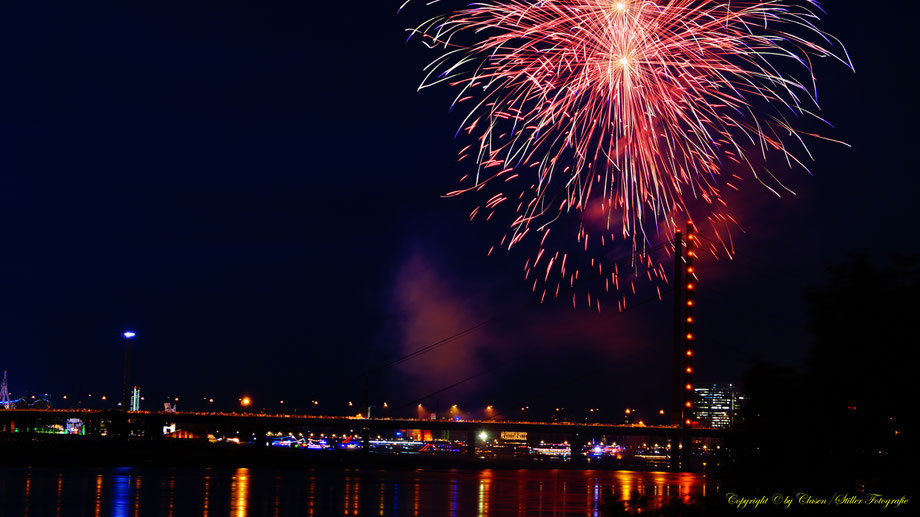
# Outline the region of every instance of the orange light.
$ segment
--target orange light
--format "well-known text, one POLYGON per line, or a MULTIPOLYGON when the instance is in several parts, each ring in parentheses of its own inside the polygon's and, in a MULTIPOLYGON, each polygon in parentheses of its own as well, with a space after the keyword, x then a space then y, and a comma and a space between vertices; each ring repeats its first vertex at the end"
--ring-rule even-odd
POLYGON ((689 239, 687 240, 691 240, 694 239, 694 235, 693 234, 689 234, 687 238, 689 239))
POLYGON ((687 289, 690 290, 694 289, 694 284, 690 283, 687 284, 687 289))
POLYGON ((659 414, 664 415, 665 413, 665 412, 662 408, 659 412, 659 414))
POLYGON ((692 373, 692 369, 691 367, 687 367, 686 370, 687 373, 692 373))
POLYGON ((693 334, 689 333, 686 336, 686 337, 688 340, 692 340, 693 338, 693 334))
POLYGON ((687 267, 687 272, 691 274, 694 273, 694 268, 692 266, 688 266, 690 267, 687 267))
POLYGON ((248 396, 241 398, 241 405, 244 406, 248 406, 251 404, 251 400, 248 396))
POLYGON ((693 318, 691 317, 687 317, 686 319, 687 323, 691 323, 693 322, 693 318))
POLYGON ((686 353, 687 356, 691 356, 693 355, 692 350, 687 350, 686 353))
POLYGON ((687 306, 693 306, 693 301, 691 300, 687 300, 687 306))
POLYGON ((687 406, 685 407, 691 407, 692 405, 693 404, 689 401, 687 401, 685 405, 687 406))
POLYGON ((691 420, 689 419, 688 419, 685 421, 686 425, 690 425, 691 424, 691 420))
POLYGON ((692 389, 692 385, 688 383, 686 386, 687 391, 692 389))

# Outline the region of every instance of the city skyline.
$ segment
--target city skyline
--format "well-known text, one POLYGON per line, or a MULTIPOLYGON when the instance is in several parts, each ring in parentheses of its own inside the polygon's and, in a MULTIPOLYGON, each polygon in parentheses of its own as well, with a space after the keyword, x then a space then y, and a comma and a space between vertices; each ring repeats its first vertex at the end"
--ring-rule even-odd
MULTIPOLYGON (((510 406, 524 402, 519 394, 498 401, 508 384, 527 394, 556 371, 582 380, 576 390, 613 407, 657 407, 670 400, 662 360, 669 352, 670 307, 651 290, 635 295, 627 312, 574 310, 564 302, 539 305, 520 269, 520 255, 488 252, 494 238, 487 227, 467 223, 467 201, 441 198, 466 170, 455 163, 457 118, 446 114, 450 91, 415 92, 430 56, 404 38, 416 15, 379 4, 360 10, 348 34, 310 20, 339 18, 341 7, 270 4, 261 7, 227 6, 215 18, 207 5, 194 3, 154 8, 58 5, 46 11, 27 5, 6 6, 4 39, 24 49, 9 60, 11 80, 3 86, 6 152, 3 156, 6 294, 0 336, 6 350, 0 367, 11 371, 14 392, 104 392, 117 399, 122 357, 120 332, 129 327, 138 331, 132 376, 145 390, 212 393, 228 400, 247 392, 259 400, 281 400, 300 392, 309 401, 333 384, 349 391, 342 399, 360 398, 364 384, 352 376, 487 321, 435 353, 402 363, 374 384, 381 397, 411 399, 501 364, 512 363, 444 395, 510 406)), ((895 151, 910 136, 909 117, 898 115, 903 83, 876 80, 898 60, 881 40, 860 36, 866 18, 881 13, 831 8, 823 26, 847 43, 857 74, 819 62, 821 103, 836 125, 827 132, 852 146, 815 142, 813 175, 791 170, 782 176, 796 193, 777 200, 764 191, 730 194, 743 230, 736 235, 734 260, 700 262, 698 380, 737 383, 753 357, 795 366, 803 365, 810 345, 804 291, 824 283, 824 263, 841 263, 849 250, 865 251, 879 263, 893 253, 918 252, 909 235, 912 182, 909 156, 895 151), (889 214, 884 225, 862 214, 889 214)))
POLYGON ((0 515, 423 515, 572 515, 907 514, 913 502, 916 436, 912 405, 920 283, 920 240, 913 238, 918 179, 914 157, 918 105, 911 75, 915 19, 889 7, 817 0, 399 0, 359 3, 289 1, 49 2, 0 4, 0 45, 4 55, 0 98, 0 515))

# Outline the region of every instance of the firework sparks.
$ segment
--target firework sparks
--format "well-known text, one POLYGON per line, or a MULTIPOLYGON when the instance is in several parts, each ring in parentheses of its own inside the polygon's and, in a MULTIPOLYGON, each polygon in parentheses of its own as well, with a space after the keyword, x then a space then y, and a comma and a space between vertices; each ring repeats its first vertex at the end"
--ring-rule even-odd
MULTIPOLYGON (((464 186, 448 195, 487 190, 492 193, 469 217, 509 221, 500 246, 509 249, 531 235, 540 241, 537 254, 525 264, 525 276, 545 296, 559 296, 560 287, 574 290, 579 275, 597 274, 607 290, 635 290, 634 284, 621 278, 608 249, 617 240, 629 242, 651 281, 666 276, 650 259, 645 247, 659 234, 667 235, 680 218, 690 217, 690 204, 707 205, 705 218, 719 224, 730 222, 720 191, 742 177, 725 169, 742 169, 774 192, 784 188, 764 166, 749 158, 778 153, 789 166, 806 167, 796 153, 807 153, 804 136, 818 136, 796 130, 791 122, 797 118, 818 118, 813 58, 833 58, 853 69, 843 45, 816 27, 821 7, 813 0, 716 1, 696 0, 493 0, 430 19, 410 32, 443 53, 427 66, 422 88, 445 83, 459 90, 453 106, 469 106, 460 128, 475 140, 460 152, 460 158, 474 160, 476 170, 462 179, 464 186), (574 260, 571 243, 553 249, 548 241, 551 226, 564 225, 561 238, 575 240, 583 257, 574 260)), ((599 301, 587 293, 588 304, 599 306, 599 301)))

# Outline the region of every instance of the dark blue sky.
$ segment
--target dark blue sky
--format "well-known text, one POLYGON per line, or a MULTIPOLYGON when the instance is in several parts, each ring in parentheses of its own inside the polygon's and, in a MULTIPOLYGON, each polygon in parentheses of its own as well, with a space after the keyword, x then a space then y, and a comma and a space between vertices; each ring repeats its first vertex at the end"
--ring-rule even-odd
MULTIPOLYGON (((123 328, 138 330, 133 377, 155 401, 169 394, 196 400, 207 394, 228 405, 243 392, 270 408, 278 400, 320 400, 331 407, 362 398, 361 372, 498 315, 491 323, 431 353, 372 377, 372 398, 406 402, 479 372, 498 368, 435 398, 442 404, 555 405, 559 399, 607 408, 667 406, 669 303, 647 304, 622 314, 574 311, 566 303, 536 308, 521 274, 521 255, 485 257, 492 239, 489 229, 465 221, 475 199, 441 199, 463 172, 456 164, 458 115, 448 113, 450 90, 415 92, 430 54, 416 42, 405 43, 404 28, 438 8, 420 4, 397 16, 395 3, 187 2, 19 2, 0 6, 0 368, 10 370, 11 391, 119 393, 123 328)), ((853 148, 815 142, 814 177, 800 171, 784 175, 798 195, 779 200, 752 184, 735 202, 748 234, 738 234, 736 262, 702 264, 698 368, 700 381, 736 381, 752 355, 797 365, 808 351, 803 290, 822 281, 824 262, 841 260, 849 249, 864 251, 877 258, 918 251, 913 208, 918 191, 915 160, 917 107, 909 52, 912 28, 904 18, 854 2, 832 2, 824 27, 847 43, 857 74, 829 61, 817 63, 822 108, 835 127, 822 133, 849 142, 853 148)))

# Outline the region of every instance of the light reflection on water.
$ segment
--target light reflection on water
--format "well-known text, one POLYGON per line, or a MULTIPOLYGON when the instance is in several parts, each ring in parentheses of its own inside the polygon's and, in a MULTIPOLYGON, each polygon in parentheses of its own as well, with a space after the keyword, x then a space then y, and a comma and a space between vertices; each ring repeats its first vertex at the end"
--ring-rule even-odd
POLYGON ((491 479, 491 470, 485 470, 480 473, 479 486, 478 515, 481 516, 489 515, 489 498, 491 479))
POLYGON ((112 477, 112 496, 113 500, 112 513, 112 517, 128 517, 128 511, 131 493, 131 482, 132 480, 130 475, 131 469, 127 468, 117 468, 112 477))
POLYGON ((95 510, 94 515, 97 517, 101 516, 102 506, 102 491, 104 484, 104 479, 102 474, 97 474, 96 476, 95 503, 95 510))
POLYGON ((85 515, 125 517, 188 515, 249 517, 267 515, 279 516, 372 515, 382 516, 407 515, 427 517, 475 515, 556 515, 603 516, 605 504, 645 497, 653 508, 672 498, 718 493, 718 483, 699 474, 651 472, 552 470, 380 470, 368 469, 314 470, 308 469, 104 468, 1 468, 0 473, 0 515, 85 515))
POLYGON ((249 502, 249 469, 245 468, 239 468, 233 473, 231 488, 232 493, 233 511, 232 515, 235 517, 247 517, 247 513, 249 502))
POLYGON ((62 505, 63 483, 63 475, 59 473, 57 477, 56 493, 55 498, 55 516, 60 517, 62 514, 62 505))

